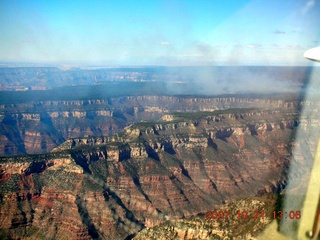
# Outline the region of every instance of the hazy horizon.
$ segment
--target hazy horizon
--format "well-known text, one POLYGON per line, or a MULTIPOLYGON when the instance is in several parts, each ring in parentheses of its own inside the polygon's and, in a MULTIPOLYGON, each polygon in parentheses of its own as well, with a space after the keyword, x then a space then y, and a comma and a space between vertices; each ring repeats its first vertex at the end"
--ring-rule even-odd
POLYGON ((103 61, 93 61, 89 62, 85 61, 80 62, 74 61, 62 61, 58 62, 54 61, 50 62, 46 61, 0 61, 0 68, 4 68, 8 67, 12 68, 17 67, 53 67, 60 68, 64 70, 68 70, 76 68, 85 69, 106 68, 141 68, 164 67, 183 67, 244 67, 280 67, 319 67, 320 63, 310 61, 305 58, 305 62, 297 63, 293 64, 287 63, 280 64, 266 63, 247 63, 231 64, 227 62, 215 63, 216 64, 190 65, 183 65, 175 64, 177 65, 155 64, 126 64, 128 65, 115 62, 103 61))

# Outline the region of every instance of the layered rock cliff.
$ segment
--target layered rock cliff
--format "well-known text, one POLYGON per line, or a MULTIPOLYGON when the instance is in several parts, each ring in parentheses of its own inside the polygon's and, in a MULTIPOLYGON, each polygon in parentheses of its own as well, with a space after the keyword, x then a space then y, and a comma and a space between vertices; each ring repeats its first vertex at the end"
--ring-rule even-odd
POLYGON ((20 154, 46 153, 61 144, 66 140, 72 138, 79 138, 87 136, 111 136, 115 133, 122 131, 125 127, 137 122, 144 121, 157 121, 166 114, 170 112, 186 112, 209 111, 221 110, 231 108, 260 108, 293 110, 298 109, 305 103, 291 96, 284 98, 275 98, 270 99, 258 97, 248 97, 244 96, 232 97, 204 97, 172 96, 128 96, 126 97, 117 97, 104 99, 57 101, 36 101, 23 103, 7 104, 0 105, 0 156, 20 154))
MULTIPOLYGON (((92 137, 69 139, 50 153, 42 155, 32 155, 1 158, 0 175, 0 236, 8 236, 15 239, 28 238, 46 239, 51 238, 62 239, 129 239, 142 229, 154 227, 166 221, 190 217, 205 213, 209 209, 214 209, 237 198, 280 192, 286 185, 294 133, 297 126, 306 127, 305 122, 298 121, 297 114, 293 111, 246 109, 230 109, 223 111, 195 113, 170 113, 159 122, 143 122, 129 126, 123 132, 113 136, 96 138, 92 137)), ((303 158, 295 160, 304 162, 303 158)))

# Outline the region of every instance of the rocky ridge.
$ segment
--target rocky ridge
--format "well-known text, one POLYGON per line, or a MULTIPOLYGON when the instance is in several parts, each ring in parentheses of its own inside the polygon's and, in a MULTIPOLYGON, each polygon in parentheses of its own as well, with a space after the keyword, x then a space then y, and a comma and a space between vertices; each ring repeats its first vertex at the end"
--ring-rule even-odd
MULTIPOLYGON (((164 117, 161 122, 143 122, 129 126, 123 132, 111 137, 91 137, 70 139, 49 154, 1 158, 0 205, 1 236, 9 236, 13 238, 32 237, 43 239, 67 236, 71 239, 90 239, 94 238, 111 239, 121 239, 130 238, 145 227, 150 228, 170 220, 192 217, 230 202, 235 198, 279 192, 284 189, 287 181, 286 177, 289 165, 294 133, 296 128, 311 123, 297 120, 297 114, 293 111, 262 110, 256 109, 230 109, 226 111, 194 113, 174 113, 164 117)), ((303 161, 303 156, 295 161, 303 161)))
POLYGON ((157 121, 165 115, 171 112, 187 112, 210 111, 222 110, 230 108, 249 108, 278 109, 295 110, 308 103, 305 103, 293 97, 289 97, 285 100, 281 99, 265 99, 242 97, 216 97, 148 96, 129 96, 114 98, 89 100, 49 101, 37 101, 24 103, 6 104, 0 105, 0 155, 6 155, 44 153, 49 152, 70 138, 81 138, 87 136, 111 136, 118 132, 120 132, 126 127, 134 123, 142 121, 157 121))

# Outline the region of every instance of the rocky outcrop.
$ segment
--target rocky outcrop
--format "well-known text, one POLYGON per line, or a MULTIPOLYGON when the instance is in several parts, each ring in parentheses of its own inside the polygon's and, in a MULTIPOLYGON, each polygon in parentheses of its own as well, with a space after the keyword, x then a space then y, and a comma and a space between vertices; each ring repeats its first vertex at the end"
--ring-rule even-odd
POLYGON ((4 161, 0 163, 0 180, 10 178, 10 176, 16 174, 20 174, 29 175, 35 173, 40 173, 46 170, 56 170, 63 166, 65 171, 70 172, 83 173, 83 169, 77 166, 71 156, 50 156, 50 159, 46 159, 48 156, 39 156, 38 159, 26 158, 9 158, 4 161))
MULTIPOLYGON (((75 138, 82 138, 87 135, 96 137, 99 136, 111 136, 121 131, 126 127, 136 122, 164 119, 162 121, 173 121, 179 119, 169 112, 180 112, 217 111, 232 108, 268 108, 278 112, 280 108, 293 112, 304 104, 317 104, 315 103, 306 103, 294 98, 282 99, 268 99, 241 97, 189 97, 167 96, 128 96, 103 99, 58 101, 38 101, 25 103, 9 104, 0 105, 0 155, 5 156, 5 155, 43 153, 49 152, 68 139, 75 138)), ((221 117, 217 116, 213 116, 213 120, 218 122, 221 117)), ((242 117, 240 115, 232 117, 242 117)), ((170 126, 174 128, 175 124, 170 126)))
MULTIPOLYGON (((286 187, 287 173, 290 160, 294 131, 304 123, 298 122, 295 114, 275 111, 245 109, 238 113, 223 112, 188 115, 180 115, 178 120, 162 122, 144 122, 131 125, 123 132, 111 137, 90 137, 69 139, 50 154, 0 158, 1 165, 0 196, 0 226, 2 233, 13 238, 60 238, 64 235, 71 239, 123 239, 132 237, 142 229, 160 226, 168 220, 175 222, 167 230, 176 237, 205 238, 213 235, 226 236, 231 234, 225 225, 194 223, 179 219, 205 214, 208 209, 220 208, 224 203, 229 203, 236 198, 246 198, 250 196, 278 193, 286 187), (214 226, 216 230, 208 231, 207 225, 214 226)), ((141 231, 146 236, 153 235, 149 232, 141 231)), ((294 160, 303 162, 303 156, 294 160)), ((257 226, 256 231, 262 228, 263 224, 257 226)))

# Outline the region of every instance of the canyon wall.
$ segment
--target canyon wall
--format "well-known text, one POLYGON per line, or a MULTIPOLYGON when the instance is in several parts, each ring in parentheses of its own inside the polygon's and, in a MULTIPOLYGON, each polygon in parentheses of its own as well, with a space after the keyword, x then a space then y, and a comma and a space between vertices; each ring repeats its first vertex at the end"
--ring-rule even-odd
POLYGON ((290 98, 286 100, 272 99, 265 99, 241 97, 186 97, 164 96, 131 96, 127 97, 121 97, 104 99, 88 100, 52 101, 38 101, 25 103, 7 104, 0 105, 0 156, 22 154, 47 153, 68 139, 89 136, 111 136, 116 133, 121 131, 126 127, 136 122, 145 121, 157 121, 166 114, 172 112, 184 112, 213 111, 231 108, 257 108, 280 109, 298 109, 305 103, 298 100, 290 98))
MULTIPOLYGON (((236 198, 246 198, 250 196, 278 193, 285 189, 292 148, 297 143, 292 143, 297 127, 306 128, 314 122, 299 120, 297 113, 288 109, 286 111, 249 109, 229 110, 212 113, 192 113, 168 114, 160 122, 143 122, 129 126, 122 132, 110 137, 90 137, 69 139, 48 154, 5 157, 0 158, 0 236, 8 236, 15 239, 22 238, 46 239, 50 238, 85 239, 130 239, 143 229, 157 226, 168 220, 175 221, 182 218, 190 218, 230 203, 236 198)), ((180 234, 186 233, 177 226, 174 231, 180 234)), ((302 156, 294 161, 300 161, 302 166, 304 160, 302 156)), ((191 236, 197 236, 192 233, 187 233, 191 236)), ((316 144, 310 143, 310 147, 316 144)))

